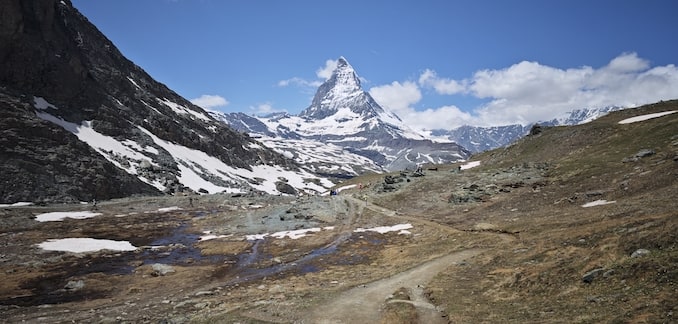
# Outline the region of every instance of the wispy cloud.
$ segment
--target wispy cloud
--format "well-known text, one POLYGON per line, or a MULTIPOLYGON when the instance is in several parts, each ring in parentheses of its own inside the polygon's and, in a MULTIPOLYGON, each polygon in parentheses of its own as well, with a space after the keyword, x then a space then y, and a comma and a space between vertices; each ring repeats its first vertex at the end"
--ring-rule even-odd
POLYGON ((282 80, 278 82, 278 86, 282 87, 293 86, 291 85, 308 88, 312 88, 319 87, 322 83, 322 81, 317 80, 311 81, 307 80, 297 77, 293 77, 293 78, 282 80))
POLYGON ((282 80, 278 82, 278 86, 283 87, 291 86, 295 86, 307 89, 314 89, 318 87, 325 81, 331 77, 332 73, 336 68, 338 60, 326 59, 325 65, 318 68, 315 73, 318 79, 314 80, 309 80, 299 77, 293 77, 288 79, 282 80))
POLYGON ((209 109, 219 107, 225 107, 230 103, 226 99, 218 95, 202 95, 202 96, 190 100, 192 103, 205 109, 209 109))
POLYGON ((437 93, 450 95, 453 94, 462 93, 466 92, 467 87, 466 86, 465 81, 458 81, 451 79, 439 78, 434 70, 426 69, 420 76, 418 82, 422 87, 432 87, 437 93))
POLYGON ((285 112, 285 110, 283 109, 277 109, 273 107, 272 103, 268 102, 263 103, 252 106, 250 106, 249 109, 253 114, 258 115, 265 115, 277 112, 285 112))
POLYGON ((320 68, 316 70, 316 74, 318 78, 325 80, 329 79, 331 77, 332 73, 336 68, 338 63, 338 60, 327 59, 325 63, 325 66, 320 68))
POLYGON ((412 107, 422 99, 422 94, 419 87, 415 82, 407 81, 402 83, 395 81, 390 84, 374 87, 369 90, 370 95, 385 108, 390 110, 395 113, 412 128, 421 130, 426 129, 442 129, 447 128, 451 125, 456 125, 460 123, 469 123, 473 122, 473 117, 469 114, 452 105, 440 107, 434 109, 416 110, 412 107))
POLYGON ((502 69, 489 69, 476 71, 470 78, 458 80, 438 76, 435 71, 428 69, 421 73, 417 81, 396 82, 371 88, 370 93, 379 103, 392 110, 405 121, 422 129, 444 128, 451 129, 465 124, 482 125, 503 125, 517 123, 525 124, 550 119, 574 109, 602 107, 616 105, 632 107, 661 100, 678 98, 678 69, 674 64, 652 67, 649 61, 639 57, 636 53, 624 53, 612 59, 606 66, 598 68, 586 66, 564 69, 543 65, 537 62, 523 61, 502 69), (486 100, 486 104, 463 111, 451 104, 417 111, 412 107, 422 99, 421 91, 425 88, 434 89, 438 95, 463 94, 486 100))

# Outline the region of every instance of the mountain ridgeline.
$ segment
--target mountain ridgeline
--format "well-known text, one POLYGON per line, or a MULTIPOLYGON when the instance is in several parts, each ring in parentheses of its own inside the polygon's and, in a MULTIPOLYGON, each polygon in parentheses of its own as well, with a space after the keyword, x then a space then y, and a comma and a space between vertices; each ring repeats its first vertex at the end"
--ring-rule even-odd
MULTIPOLYGON (((183 191, 218 192, 222 191, 241 192, 252 190, 276 193, 280 185, 256 177, 254 167, 271 168, 319 183, 323 182, 280 154, 260 145, 253 139, 228 127, 151 77, 146 72, 123 56, 115 46, 66 0, 8 0, 0 2, 0 132, 0 202, 33 201, 70 201, 113 198, 141 194, 175 193, 183 191)), ((294 189, 304 189, 303 181, 294 189)), ((322 186, 314 186, 312 190, 321 190, 322 186)))

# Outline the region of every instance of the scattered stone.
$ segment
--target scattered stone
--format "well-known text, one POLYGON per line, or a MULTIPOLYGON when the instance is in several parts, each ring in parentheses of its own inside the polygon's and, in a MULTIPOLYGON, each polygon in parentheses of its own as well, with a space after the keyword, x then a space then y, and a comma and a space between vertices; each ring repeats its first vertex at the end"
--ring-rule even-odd
POLYGON ((582 277, 582 281, 585 283, 590 283, 597 277, 602 274, 605 270, 604 268, 597 268, 588 272, 582 277))
POLYGON ((283 181, 279 181, 277 182, 276 183, 276 190, 280 192, 280 193, 292 195, 297 195, 297 190, 292 186, 288 183, 283 181))
POLYGON ((81 289, 85 287, 85 284, 83 280, 78 280, 76 281, 68 281, 68 282, 64 287, 64 289, 71 291, 76 291, 81 289))
POLYGON ((156 263, 152 265, 153 273, 152 271, 151 275, 156 276, 164 276, 169 273, 174 273, 175 271, 173 267, 169 265, 156 263))
POLYGON ((640 158, 642 158, 653 155, 656 153, 654 150, 648 149, 642 149, 636 153, 635 156, 635 157, 640 158))
POLYGON ((645 157, 651 156, 657 153, 653 150, 649 149, 641 149, 641 150, 637 152, 634 156, 625 158, 621 161, 624 163, 633 162, 635 162, 645 157))
POLYGON ((646 249, 639 249, 635 251, 631 254, 632 259, 633 258, 637 258, 645 256, 651 253, 650 252, 650 251, 646 249))

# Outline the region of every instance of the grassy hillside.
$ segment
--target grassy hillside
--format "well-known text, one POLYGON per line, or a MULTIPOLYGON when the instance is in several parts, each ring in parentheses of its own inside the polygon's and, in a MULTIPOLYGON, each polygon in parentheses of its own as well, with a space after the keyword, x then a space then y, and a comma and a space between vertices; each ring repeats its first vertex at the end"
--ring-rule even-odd
POLYGON ((578 126, 544 128, 541 133, 529 136, 510 146, 473 156, 472 160, 481 161, 481 166, 458 173, 455 166, 428 172, 426 176, 394 193, 384 194, 376 198, 377 203, 405 214, 412 214, 476 234, 478 238, 465 244, 485 248, 486 252, 468 264, 452 267, 440 274, 428 287, 429 297, 444 307, 453 322, 674 322, 678 288, 678 113, 631 124, 618 124, 622 120, 634 116, 678 109, 678 101, 669 101, 613 113, 590 123, 578 126), (583 204, 604 200, 609 203, 587 207, 583 204), (635 155, 644 150, 655 153, 641 158, 635 155), (636 257, 633 253, 641 249, 648 250, 648 254, 636 257), (488 235, 495 238, 490 244, 487 240, 488 235))

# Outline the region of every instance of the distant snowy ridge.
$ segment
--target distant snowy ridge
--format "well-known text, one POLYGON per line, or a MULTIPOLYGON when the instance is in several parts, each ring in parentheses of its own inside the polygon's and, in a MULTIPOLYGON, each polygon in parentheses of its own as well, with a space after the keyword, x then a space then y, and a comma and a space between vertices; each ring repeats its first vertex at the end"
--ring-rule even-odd
POLYGON ((500 126, 483 127, 475 126, 463 126, 450 130, 432 130, 427 133, 429 138, 453 141, 473 152, 480 152, 489 150, 504 146, 509 144, 528 134, 531 128, 536 124, 544 126, 556 126, 577 125, 590 122, 611 112, 625 109, 625 107, 615 106, 598 108, 587 108, 574 110, 547 121, 543 121, 526 125, 516 124, 500 126))

